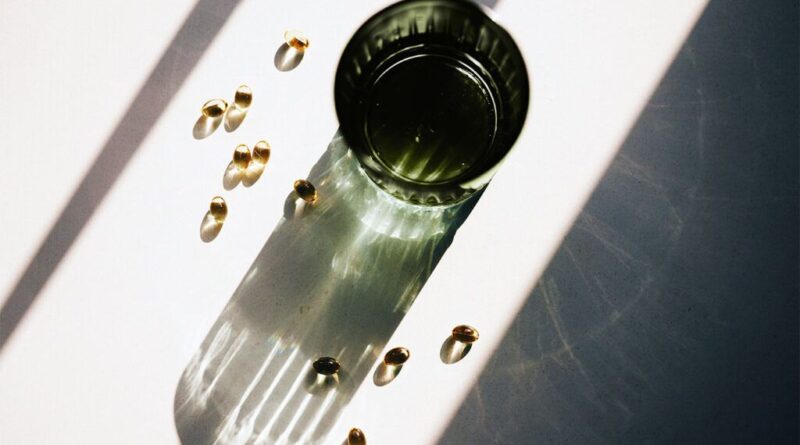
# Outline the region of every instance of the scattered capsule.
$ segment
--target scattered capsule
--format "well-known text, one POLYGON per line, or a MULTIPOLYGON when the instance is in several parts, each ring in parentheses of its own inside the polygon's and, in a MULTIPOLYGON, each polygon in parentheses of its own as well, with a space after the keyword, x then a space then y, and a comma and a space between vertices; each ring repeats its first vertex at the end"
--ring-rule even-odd
POLYGON ((234 100, 234 105, 238 108, 243 110, 249 108, 251 104, 253 99, 252 90, 246 85, 242 85, 237 88, 235 93, 234 100))
POLYGON ((313 203, 317 200, 318 196, 317 192, 314 186, 308 181, 301 179, 299 179, 294 182, 294 189, 300 198, 309 203, 313 203))
POLYGON ((287 44, 291 47, 298 51, 304 51, 308 48, 310 44, 309 40, 302 32, 295 30, 289 30, 284 33, 284 38, 287 44))
POLYGON ((219 99, 213 99, 206 102, 201 109, 202 114, 207 117, 212 118, 216 118, 222 116, 225 112, 227 110, 228 104, 225 100, 219 99))
POLYGON ((263 164, 267 163, 270 157, 270 150, 271 148, 268 142, 261 140, 254 145, 253 152, 253 160, 254 160, 263 164))
POLYGON ((401 347, 397 347, 392 349, 385 354, 384 361, 386 365, 394 366, 398 366, 404 364, 410 357, 410 352, 407 348, 401 347))
POLYGON ((227 213, 227 205, 224 199, 219 196, 217 196, 212 199, 210 206, 210 213, 214 219, 218 222, 222 223, 226 219, 227 213))
POLYGON ((466 325, 460 325, 455 327, 452 331, 452 335, 454 339, 460 342, 469 344, 474 342, 479 339, 479 334, 476 328, 466 325))
POLYGON ((356 428, 352 428, 348 434, 347 445, 367 445, 366 439, 364 433, 360 429, 356 428))
POLYGON ((313 362, 313 368, 320 374, 328 376, 336 374, 339 370, 340 366, 336 359, 331 357, 322 357, 313 362))
POLYGON ((249 149, 246 144, 241 144, 236 147, 233 156, 233 162, 238 169, 242 170, 246 170, 251 160, 251 154, 249 149))

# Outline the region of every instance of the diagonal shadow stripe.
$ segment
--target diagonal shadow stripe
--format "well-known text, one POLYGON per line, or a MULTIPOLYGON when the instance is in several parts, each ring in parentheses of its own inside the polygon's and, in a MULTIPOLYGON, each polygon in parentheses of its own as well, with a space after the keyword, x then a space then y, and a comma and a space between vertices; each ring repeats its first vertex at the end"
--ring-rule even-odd
POLYGON ((531 443, 656 444, 798 443, 798 199, 797 4, 712 0, 633 128, 610 167, 559 248, 498 348, 441 438, 438 444, 527 444, 531 443))
POLYGON ((186 19, 98 155, 91 167, 73 194, 0 310, 0 353, 41 291, 134 154, 142 143, 178 90, 197 64, 241 0, 199 0, 186 19))

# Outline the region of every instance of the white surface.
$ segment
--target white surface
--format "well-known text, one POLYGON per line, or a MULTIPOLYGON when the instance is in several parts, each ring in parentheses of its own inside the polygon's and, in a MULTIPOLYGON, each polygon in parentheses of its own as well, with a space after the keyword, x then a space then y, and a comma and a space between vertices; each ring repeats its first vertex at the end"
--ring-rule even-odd
MULTIPOLYGON (((0 356, 0 436, 4 444, 176 443, 172 401, 179 376, 282 214, 284 196, 293 179, 306 175, 337 129, 332 100, 333 74, 340 52, 353 30, 385 1, 366 7, 355 1, 297 3, 291 9, 280 3, 244 0, 186 81, 60 265, 0 356), (241 82, 252 86, 255 104, 241 128, 231 135, 221 128, 206 140, 196 141, 189 134, 200 106, 207 97, 229 97, 241 82), (251 144, 265 136, 274 147, 270 168, 253 188, 224 192, 220 179, 233 147, 240 142, 251 144), (286 28, 305 30, 313 46, 297 70, 283 74, 274 69, 272 58, 286 28), (218 239, 209 245, 200 242, 197 229, 210 197, 221 193, 228 199, 231 215, 218 239)), ((413 351, 413 361, 392 384, 378 388, 367 378, 332 432, 329 443, 339 444, 350 426, 360 426, 372 443, 420 443, 435 443, 496 346, 558 244, 704 6, 704 0, 672 2, 534 2, 508 0, 500 3, 497 18, 514 36, 526 56, 534 94, 526 127, 517 147, 464 225, 388 345, 404 345, 413 351), (438 362, 439 346, 451 327, 460 323, 473 324, 481 330, 481 339, 464 361, 447 367, 438 362)), ((0 60, 0 101, 12 105, 0 118, 0 182, 5 192, 0 227, 4 236, 0 298, 7 296, 65 203, 194 4, 190 2, 132 2, 104 0, 72 4, 12 1, 0 5, 0 60)))

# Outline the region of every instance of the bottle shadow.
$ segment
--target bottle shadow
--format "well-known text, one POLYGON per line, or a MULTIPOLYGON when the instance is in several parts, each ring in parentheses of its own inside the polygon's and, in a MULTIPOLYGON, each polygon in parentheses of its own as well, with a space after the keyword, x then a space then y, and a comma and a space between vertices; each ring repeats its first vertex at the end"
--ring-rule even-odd
POLYGON ((174 415, 179 436, 183 444, 308 443, 323 439, 366 376, 479 197, 475 196, 455 206, 431 208, 408 205, 380 190, 365 175, 338 133, 308 176, 317 187, 319 198, 314 204, 306 204, 292 192, 286 199, 282 218, 181 377, 175 396, 174 415), (336 357, 342 368, 335 378, 319 379, 310 364, 320 356, 336 357))

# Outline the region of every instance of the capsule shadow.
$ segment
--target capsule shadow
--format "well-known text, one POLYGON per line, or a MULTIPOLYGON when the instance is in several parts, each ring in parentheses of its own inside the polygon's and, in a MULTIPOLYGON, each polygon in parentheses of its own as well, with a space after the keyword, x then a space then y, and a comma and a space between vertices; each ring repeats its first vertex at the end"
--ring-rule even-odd
POLYGON ((446 338, 441 347, 440 352, 440 358, 443 363, 448 364, 453 364, 461 360, 468 354, 472 347, 472 343, 463 343, 458 341, 451 335, 446 338))
POLYGON ((304 57, 305 52, 296 50, 284 42, 276 52, 274 58, 274 66, 280 71, 284 72, 293 70, 300 64, 304 57))
POLYGON ((216 117, 214 118, 201 115, 197 120, 194 125, 192 133, 194 138, 198 140, 204 139, 214 133, 220 125, 222 121, 222 117, 216 117))
POLYGON ((246 187, 250 187, 256 183, 260 178, 263 173, 266 165, 262 162, 255 161, 251 161, 248 166, 243 173, 241 179, 241 183, 246 187))
POLYGON ((399 374, 402 369, 402 365, 386 365, 385 363, 381 362, 374 372, 373 377, 373 381, 376 386, 384 386, 392 382, 399 374))
POLYGON ((221 230, 223 224, 216 220, 212 215, 210 211, 207 211, 201 223, 200 230, 200 237, 202 241, 207 243, 213 241, 217 237, 221 230))
POLYGON ((233 132, 241 125, 245 118, 247 114, 247 110, 238 108, 234 105, 230 105, 226 111, 224 115, 224 127, 227 132, 233 132))
POLYGON ((243 180, 246 174, 236 166, 233 161, 230 161, 225 170, 223 177, 223 185, 224 189, 228 191, 232 190, 238 186, 243 180))

